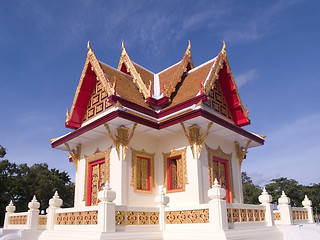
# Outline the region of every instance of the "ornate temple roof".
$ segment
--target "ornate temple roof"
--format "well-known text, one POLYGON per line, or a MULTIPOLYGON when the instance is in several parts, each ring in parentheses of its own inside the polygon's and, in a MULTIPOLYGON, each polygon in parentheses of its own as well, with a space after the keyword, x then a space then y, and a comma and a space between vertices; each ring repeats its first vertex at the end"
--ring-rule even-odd
POLYGON ((222 49, 215 58, 195 67, 191 56, 191 46, 190 41, 187 48, 179 62, 158 73, 154 73, 131 60, 123 43, 121 55, 117 69, 110 66, 98 60, 89 43, 87 57, 75 95, 71 110, 67 112, 66 127, 81 131, 89 126, 97 126, 114 118, 122 118, 145 125, 154 129, 162 129, 174 124, 201 116, 207 119, 221 124, 234 132, 241 132, 241 134, 250 135, 249 139, 254 138, 257 143, 263 144, 264 140, 259 136, 250 134, 240 127, 250 124, 248 112, 243 106, 227 57, 225 42, 222 49))

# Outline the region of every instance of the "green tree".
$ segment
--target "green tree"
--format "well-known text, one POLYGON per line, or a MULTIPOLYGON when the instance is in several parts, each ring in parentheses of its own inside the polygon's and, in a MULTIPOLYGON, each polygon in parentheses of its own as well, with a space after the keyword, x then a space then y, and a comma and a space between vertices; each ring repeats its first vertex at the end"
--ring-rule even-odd
POLYGON ((6 154, 6 149, 0 145, 0 158, 3 158, 6 154))
POLYGON ((273 198, 273 202, 277 202, 280 197, 281 197, 282 191, 284 191, 286 195, 290 198, 292 207, 293 206, 297 206, 298 207, 302 206, 302 201, 306 192, 306 188, 295 180, 293 179, 289 179, 285 177, 280 177, 282 178, 273 179, 272 178, 271 183, 267 184, 266 187, 267 190, 272 197, 273 198))
POLYGON ((252 180, 247 174, 246 172, 242 172, 242 180, 244 203, 249 204, 259 204, 259 202, 258 198, 262 191, 260 187, 259 186, 254 184, 252 180))
POLYGON ((0 163, 0 182, 6 184, 0 184, 0 226, 3 224, 5 209, 11 199, 16 207, 16 212, 23 212, 28 210, 28 204, 35 194, 40 204, 40 210, 45 210, 48 206, 49 199, 53 196, 54 192, 57 191, 63 200, 63 207, 72 207, 74 202, 74 183, 72 183, 69 176, 65 171, 61 172, 55 168, 49 169, 46 163, 32 165, 34 166, 29 167, 25 164, 16 165, 15 163, 11 163, 7 160, 2 160, 0 163))

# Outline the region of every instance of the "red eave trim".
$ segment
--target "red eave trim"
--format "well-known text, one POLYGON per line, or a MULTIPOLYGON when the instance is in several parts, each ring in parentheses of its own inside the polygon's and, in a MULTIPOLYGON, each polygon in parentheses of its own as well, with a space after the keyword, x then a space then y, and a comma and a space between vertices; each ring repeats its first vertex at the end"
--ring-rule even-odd
POLYGON ((264 144, 264 140, 253 134, 225 120, 202 109, 198 109, 178 116, 170 119, 159 124, 124 111, 118 110, 107 115, 65 136, 56 141, 51 144, 53 148, 54 148, 62 144, 71 140, 76 137, 81 135, 86 132, 107 122, 117 117, 125 119, 159 130, 179 123, 196 117, 201 116, 228 129, 237 133, 258 143, 262 145, 264 144))
POLYGON ((159 99, 156 99, 151 97, 146 99, 146 103, 153 106, 163 106, 167 104, 168 103, 170 103, 170 98, 169 98, 165 96, 159 99))

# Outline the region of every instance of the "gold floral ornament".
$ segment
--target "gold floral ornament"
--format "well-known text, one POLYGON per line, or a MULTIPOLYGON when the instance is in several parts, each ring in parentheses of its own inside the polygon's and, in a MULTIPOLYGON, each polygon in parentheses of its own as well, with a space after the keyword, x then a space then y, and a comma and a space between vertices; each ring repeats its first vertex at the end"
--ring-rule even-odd
POLYGON ((120 160, 122 155, 124 161, 125 157, 126 159, 126 155, 128 148, 128 146, 133 136, 137 123, 134 123, 133 128, 130 135, 129 134, 129 128, 123 127, 125 126, 119 126, 121 127, 117 128, 117 132, 118 134, 114 136, 112 134, 108 124, 106 122, 104 125, 109 134, 109 135, 112 140, 114 145, 115 145, 119 160, 120 160))
POLYGON ((209 122, 206 131, 204 135, 200 134, 200 127, 196 125, 189 127, 189 131, 188 133, 183 122, 180 123, 184 131, 184 133, 186 137, 188 140, 190 147, 192 151, 193 156, 195 159, 194 146, 196 146, 198 160, 200 158, 202 147, 209 133, 209 131, 213 124, 213 122, 209 122))
POLYGON ((69 153, 68 157, 71 158, 75 166, 77 172, 78 167, 78 163, 80 160, 81 148, 81 144, 78 144, 75 149, 73 149, 71 150, 69 145, 68 143, 64 143, 69 153))
POLYGON ((239 160, 239 166, 241 169, 241 167, 243 160, 248 152, 248 150, 249 146, 252 141, 253 140, 248 140, 246 146, 247 147, 243 147, 237 142, 235 142, 235 145, 237 156, 239 160))

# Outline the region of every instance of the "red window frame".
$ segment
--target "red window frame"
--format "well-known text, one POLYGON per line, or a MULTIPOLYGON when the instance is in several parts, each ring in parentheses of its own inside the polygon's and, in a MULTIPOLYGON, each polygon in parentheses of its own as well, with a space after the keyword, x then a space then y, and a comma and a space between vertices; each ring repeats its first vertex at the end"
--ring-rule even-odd
MULTIPOLYGON (((87 206, 91 206, 92 194, 92 170, 93 166, 104 163, 105 161, 105 159, 99 159, 101 160, 97 160, 89 163, 88 168, 89 166, 88 181, 87 179, 88 183, 88 187, 87 191, 88 189, 87 200, 87 206)), ((100 188, 100 177, 98 181, 98 185, 100 188)))
MULTIPOLYGON (((219 162, 225 165, 225 169, 226 185, 226 199, 229 204, 231 201, 230 196, 230 192, 229 175, 229 164, 228 160, 223 159, 215 157, 213 157, 213 161, 219 162)), ((220 177, 219 175, 219 179, 217 179, 220 185, 221 185, 221 182, 220 177)), ((220 168, 219 171, 220 173, 220 168)))

